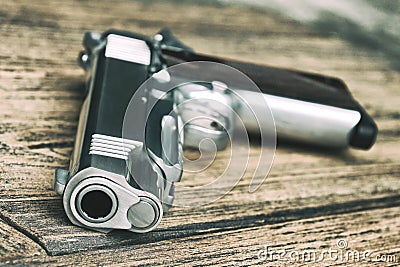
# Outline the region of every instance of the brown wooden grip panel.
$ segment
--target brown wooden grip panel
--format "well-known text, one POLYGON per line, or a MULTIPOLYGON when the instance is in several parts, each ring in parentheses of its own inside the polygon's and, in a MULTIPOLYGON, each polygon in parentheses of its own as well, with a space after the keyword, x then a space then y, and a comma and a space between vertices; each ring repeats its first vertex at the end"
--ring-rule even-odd
POLYGON ((163 53, 168 66, 174 65, 179 63, 191 61, 209 61, 222 63, 235 68, 244 73, 252 79, 263 93, 301 100, 349 109, 357 109, 357 106, 345 84, 341 80, 337 78, 304 72, 286 69, 260 65, 233 60, 215 57, 189 52, 177 52, 169 50, 164 50, 163 53))

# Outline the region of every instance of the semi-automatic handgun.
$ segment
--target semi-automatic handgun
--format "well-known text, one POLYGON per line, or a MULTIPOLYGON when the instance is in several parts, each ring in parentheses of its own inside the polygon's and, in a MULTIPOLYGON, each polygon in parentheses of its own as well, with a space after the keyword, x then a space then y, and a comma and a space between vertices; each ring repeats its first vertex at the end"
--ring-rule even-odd
MULTIPOLYGON (((83 43, 85 50, 80 53, 79 60, 87 75, 85 96, 80 115, 75 144, 68 170, 56 169, 55 191, 63 197, 63 203, 67 216, 76 225, 105 232, 115 229, 125 229, 140 233, 151 231, 160 223, 163 213, 172 206, 174 197, 174 183, 181 179, 183 167, 182 152, 184 146, 196 146, 204 137, 213 140, 218 150, 227 146, 229 134, 234 129, 235 123, 229 111, 216 109, 206 114, 216 122, 204 124, 191 121, 186 115, 191 112, 206 113, 203 104, 214 99, 223 102, 237 112, 249 132, 256 132, 264 127, 266 131, 275 131, 268 125, 258 125, 234 95, 226 93, 226 85, 218 81, 208 84, 200 82, 190 82, 169 93, 161 94, 157 88, 143 90, 139 102, 132 107, 137 119, 127 134, 122 134, 125 116, 132 97, 149 77, 158 76, 161 84, 165 69, 180 63, 200 61, 222 63, 237 69, 252 79, 262 92, 261 97, 238 82, 234 91, 245 97, 252 109, 264 109, 267 102, 273 116, 278 140, 288 140, 326 147, 369 149, 375 141, 378 127, 363 108, 354 100, 344 82, 339 79, 318 74, 247 63, 199 54, 179 41, 167 30, 162 30, 152 38, 138 34, 123 31, 109 30, 102 34, 91 32, 85 34, 83 43), (200 97, 204 99, 191 105, 202 105, 204 109, 187 105, 178 108, 181 102, 200 97), (145 125, 144 130, 138 125, 145 125), (149 103, 155 103, 150 108, 149 103)), ((180 77, 185 81, 196 81, 196 72, 189 72, 188 77, 180 77)))

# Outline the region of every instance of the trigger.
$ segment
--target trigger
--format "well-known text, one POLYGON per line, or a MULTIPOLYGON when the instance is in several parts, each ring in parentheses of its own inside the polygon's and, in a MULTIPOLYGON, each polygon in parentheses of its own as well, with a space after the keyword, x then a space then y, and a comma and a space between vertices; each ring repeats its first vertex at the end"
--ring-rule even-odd
POLYGON ((162 156, 163 162, 167 165, 172 166, 178 163, 180 147, 179 142, 179 134, 178 129, 177 122, 175 118, 169 115, 164 115, 162 121, 161 139, 162 149, 162 156))

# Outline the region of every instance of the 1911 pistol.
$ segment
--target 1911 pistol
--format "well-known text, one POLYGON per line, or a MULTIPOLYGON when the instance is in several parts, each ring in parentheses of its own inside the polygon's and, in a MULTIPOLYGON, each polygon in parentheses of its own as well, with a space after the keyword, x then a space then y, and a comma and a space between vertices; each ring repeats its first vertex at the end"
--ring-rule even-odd
MULTIPOLYGON (((122 136, 124 116, 131 98, 148 78, 166 68, 182 62, 199 61, 212 61, 226 64, 243 72, 258 85, 273 114, 278 138, 336 148, 352 147, 366 149, 372 147, 377 134, 376 124, 360 105, 352 98, 345 84, 339 79, 316 74, 252 64, 198 54, 175 38, 168 30, 162 30, 153 38, 124 31, 110 30, 102 34, 92 32, 86 33, 83 42, 85 49, 79 56, 80 63, 87 73, 87 85, 79 121, 75 144, 69 170, 57 169, 54 190, 63 196, 63 205, 70 220, 76 225, 105 232, 115 229, 125 229, 140 233, 151 231, 159 224, 164 213, 172 206, 174 197, 174 183, 179 181, 182 175, 182 146, 196 146, 201 138, 210 138, 214 140, 218 149, 223 149, 227 143, 226 131, 212 125, 197 125, 185 120, 185 109, 172 113, 178 99, 189 99, 199 91, 204 91, 211 98, 222 90, 196 83, 160 97, 149 89, 141 96, 144 104, 133 107, 138 114, 148 114, 148 101, 157 102, 146 123, 146 134, 142 135, 143 129, 133 127, 129 136, 122 136), (183 139, 180 133, 181 125, 185 125, 183 139), (131 162, 132 166, 127 166, 127 162, 131 162)), ((234 100, 225 103, 231 103, 240 115, 248 131, 255 131, 264 125, 254 125, 254 120, 250 119, 234 100)), ((265 108, 259 98, 245 88, 241 88, 241 94, 246 95, 252 107, 261 109, 265 108)), ((229 114, 223 114, 230 127, 234 124, 229 114)), ((222 87, 217 81, 214 86, 222 87)), ((188 80, 196 77, 183 77, 188 80)))

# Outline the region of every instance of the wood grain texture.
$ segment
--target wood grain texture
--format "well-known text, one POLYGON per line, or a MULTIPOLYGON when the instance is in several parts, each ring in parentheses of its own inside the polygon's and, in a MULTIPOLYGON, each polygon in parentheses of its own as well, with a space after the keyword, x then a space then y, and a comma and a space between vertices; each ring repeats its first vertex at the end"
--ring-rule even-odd
MULTIPOLYGON (((268 12, 244 7, 203 6, 152 1, 70 1, 8 1, 0 4, 0 17, 2 41, 0 45, 0 156, 0 244, 0 263, 61 265, 66 264, 95 265, 99 264, 198 265, 210 264, 229 265, 250 265, 260 263, 256 256, 257 251, 268 245, 276 248, 297 249, 308 248, 321 249, 335 246, 337 240, 344 238, 353 249, 371 249, 375 255, 380 253, 400 256, 399 246, 400 179, 400 114, 399 73, 394 71, 383 56, 358 49, 334 37, 316 32, 268 12), (197 51, 249 61, 322 73, 337 76, 345 80, 354 96, 376 120, 380 131, 376 145, 369 151, 330 151, 279 143, 273 167, 267 180, 259 190, 252 194, 247 193, 254 168, 257 148, 253 147, 250 155, 249 168, 238 185, 223 198, 211 204, 195 208, 173 208, 155 232, 139 235, 118 231, 105 235, 73 226, 65 216, 60 199, 52 190, 53 176, 55 167, 67 167, 73 144, 84 84, 83 71, 77 66, 76 59, 84 32, 88 30, 103 31, 112 27, 151 34, 166 26, 172 29, 177 36, 197 51)), ((205 183, 221 170, 230 152, 224 151, 219 154, 213 168, 202 174, 194 175, 184 174, 183 185, 196 185, 205 183)), ((198 195, 182 194, 182 198, 195 199, 206 193, 200 191, 198 195)), ((321 262, 314 265, 337 264, 334 262, 321 262)), ((275 261, 270 265, 283 265, 283 262, 275 261)))
MULTIPOLYGON (((156 244, 150 243, 119 247, 118 250, 109 249, 79 253, 61 257, 36 256, 32 258, 18 259, 13 262, 19 264, 34 261, 46 264, 54 263, 56 260, 64 264, 115 265, 150 265, 155 266, 176 265, 180 264, 197 266, 212 265, 230 266, 234 265, 249 266, 259 264, 267 266, 275 266, 284 265, 297 266, 304 265, 304 262, 288 261, 290 262, 259 260, 256 253, 267 245, 276 250, 284 248, 288 251, 295 250, 299 251, 312 248, 319 252, 330 247, 337 249, 337 240, 343 239, 348 241, 349 249, 362 251, 371 250, 371 261, 366 264, 370 266, 382 266, 382 262, 376 261, 376 256, 390 252, 398 255, 399 249, 396 243, 396 237, 392 234, 399 231, 398 208, 389 208, 350 213, 277 223, 245 228, 233 229, 221 232, 220 231, 170 240, 161 241, 156 244)), ((349 266, 353 265, 360 266, 357 262, 339 262, 335 263, 344 263, 349 266)), ((320 265, 336 264, 327 257, 326 261, 320 265)))
POLYGON ((37 244, 33 242, 26 236, 21 233, 15 229, 10 225, 6 224, 4 221, 0 220, 0 240, 2 241, 0 244, 0 253, 1 263, 6 263, 13 260, 17 258, 37 256, 42 254, 46 254, 44 250, 37 244))

